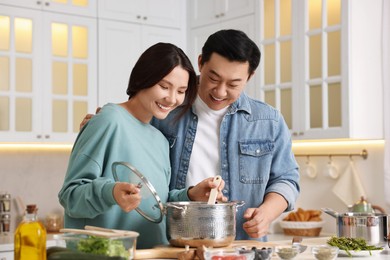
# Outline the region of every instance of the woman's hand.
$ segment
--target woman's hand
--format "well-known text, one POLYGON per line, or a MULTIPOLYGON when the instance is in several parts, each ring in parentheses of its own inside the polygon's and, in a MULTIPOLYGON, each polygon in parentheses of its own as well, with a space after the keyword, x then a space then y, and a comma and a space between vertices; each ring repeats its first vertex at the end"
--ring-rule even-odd
POLYGON ((113 194, 114 198, 123 211, 128 212, 129 212, 134 209, 137 208, 141 201, 140 189, 138 188, 134 185, 129 183, 123 182, 117 182, 114 187, 113 192, 113 194))
MULTIPOLYGON (((208 201, 210 194, 211 189, 212 189, 218 186, 214 182, 214 178, 212 177, 210 178, 204 179, 203 181, 199 182, 196 186, 192 187, 188 190, 188 197, 189 197, 191 201, 208 201)), ((223 187, 224 189, 225 181, 224 183, 223 179, 218 187, 218 191, 217 200, 219 201, 226 202, 227 198, 222 194, 223 187)))

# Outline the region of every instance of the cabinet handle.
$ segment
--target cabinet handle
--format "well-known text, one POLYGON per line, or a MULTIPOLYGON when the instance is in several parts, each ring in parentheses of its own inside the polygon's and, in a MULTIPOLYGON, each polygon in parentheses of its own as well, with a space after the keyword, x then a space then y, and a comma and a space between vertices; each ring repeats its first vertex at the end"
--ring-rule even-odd
POLYGON ((297 132, 293 132, 292 135, 294 136, 298 136, 298 133, 297 132))
POLYGON ((304 132, 299 132, 298 135, 302 136, 303 134, 304 136, 304 132))
POLYGON ((219 18, 219 17, 218 13, 216 16, 215 14, 215 18, 219 18))
POLYGON ((42 135, 37 135, 37 137, 36 135, 37 139, 41 139, 42 137, 42 135))
POLYGON ((136 18, 139 19, 142 17, 139 15, 137 15, 136 18))
POLYGON ((145 16, 144 15, 143 20, 147 20, 147 17, 145 16))
POLYGON ((37 1, 36 3, 37 5, 41 5, 43 3, 41 1, 37 1))
POLYGON ((223 17, 224 15, 224 13, 222 13, 221 12, 220 17, 223 17))
POLYGON ((50 137, 50 135, 45 135, 45 139, 49 139, 50 137))
POLYGON ((51 4, 49 2, 45 2, 45 6, 49 6, 51 4))

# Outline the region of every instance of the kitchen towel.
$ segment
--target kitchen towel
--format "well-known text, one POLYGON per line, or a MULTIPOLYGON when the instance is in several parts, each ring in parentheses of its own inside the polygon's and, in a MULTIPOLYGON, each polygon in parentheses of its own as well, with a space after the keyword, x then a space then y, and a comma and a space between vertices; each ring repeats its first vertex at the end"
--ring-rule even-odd
POLYGON ((354 163, 352 159, 351 159, 344 173, 340 177, 334 186, 332 190, 334 194, 338 196, 345 204, 347 206, 352 205, 358 201, 362 196, 366 197, 366 193, 360 179, 358 174, 354 163))

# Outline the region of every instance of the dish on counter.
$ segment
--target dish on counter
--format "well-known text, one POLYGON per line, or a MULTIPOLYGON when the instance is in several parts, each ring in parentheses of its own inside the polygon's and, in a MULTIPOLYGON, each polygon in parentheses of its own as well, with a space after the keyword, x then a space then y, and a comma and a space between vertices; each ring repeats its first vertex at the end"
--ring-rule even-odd
POLYGON ((339 256, 347 256, 348 258, 351 255, 353 257, 371 256, 379 255, 383 250, 384 249, 378 250, 358 250, 360 251, 348 250, 348 251, 350 254, 350 255, 347 252, 347 251, 339 249, 339 256))

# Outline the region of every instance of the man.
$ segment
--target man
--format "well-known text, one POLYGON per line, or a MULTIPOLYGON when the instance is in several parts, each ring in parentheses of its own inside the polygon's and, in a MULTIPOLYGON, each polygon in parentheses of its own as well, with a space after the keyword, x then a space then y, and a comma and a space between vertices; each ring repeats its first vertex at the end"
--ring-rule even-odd
POLYGON ((164 134, 170 143, 171 176, 170 189, 179 189, 194 185, 206 177, 221 175, 225 182, 224 195, 231 201, 244 201, 245 205, 237 209, 236 240, 257 239, 265 241, 270 224, 282 213, 293 209, 299 193, 299 179, 298 166, 292 153, 290 132, 280 112, 265 103, 249 98, 244 92, 246 84, 253 75, 260 62, 260 50, 256 45, 245 33, 235 30, 221 30, 209 36, 202 49, 202 53, 197 60, 200 73, 197 99, 191 109, 178 120, 175 119, 181 112, 180 108, 173 110, 165 120, 152 119, 152 124, 164 134))

